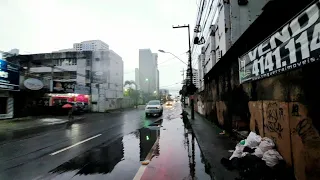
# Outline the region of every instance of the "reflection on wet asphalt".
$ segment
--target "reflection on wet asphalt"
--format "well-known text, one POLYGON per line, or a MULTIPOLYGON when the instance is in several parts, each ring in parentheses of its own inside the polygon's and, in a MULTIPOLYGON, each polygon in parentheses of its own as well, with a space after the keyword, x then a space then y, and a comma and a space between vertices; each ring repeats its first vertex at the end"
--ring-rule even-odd
POLYGON ((142 128, 123 137, 115 140, 107 145, 103 144, 75 158, 74 158, 52 170, 46 178, 49 179, 83 179, 81 178, 90 179, 132 179, 140 166, 140 161, 143 161, 146 157, 157 138, 159 132, 152 130, 148 128, 142 128))
MULTIPOLYGON (((114 132, 107 132, 111 135, 121 132, 126 135, 114 136, 102 135, 94 140, 99 144, 93 143, 92 147, 89 146, 90 141, 83 143, 90 148, 75 155, 65 157, 65 153, 69 155, 72 151, 63 152, 46 162, 53 167, 45 173, 37 174, 33 173, 34 177, 30 179, 56 179, 54 180, 75 179, 132 179, 143 169, 141 176, 137 179, 210 179, 210 175, 206 174, 200 150, 191 130, 184 124, 181 118, 181 107, 180 103, 176 103, 173 107, 165 107, 163 115, 163 120, 157 121, 152 124, 149 123, 157 119, 145 119, 141 116, 141 127, 133 131, 131 129, 138 126, 134 126, 130 123, 125 123, 121 125, 121 129, 112 128, 114 132), (140 162, 151 158, 151 162, 146 166, 142 166, 140 162), (61 162, 62 158, 72 157, 59 164, 55 162, 61 162), (127 133, 131 130, 131 133, 127 133)), ((71 144, 81 141, 83 139, 75 139, 71 144)), ((19 169, 13 172, 19 173, 19 169)), ((46 166, 44 162, 40 164, 46 166)), ((10 176, 1 176, 9 178, 10 176)), ((50 155, 46 154, 45 158, 50 155)), ((75 149, 81 149, 80 147, 75 149)))

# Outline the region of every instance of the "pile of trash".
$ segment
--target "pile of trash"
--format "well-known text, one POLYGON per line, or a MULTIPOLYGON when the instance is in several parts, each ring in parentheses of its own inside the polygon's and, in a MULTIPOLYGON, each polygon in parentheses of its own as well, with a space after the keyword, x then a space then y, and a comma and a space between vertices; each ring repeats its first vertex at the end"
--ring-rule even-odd
POLYGON ((221 163, 229 170, 233 170, 235 169, 239 171, 241 178, 238 179, 255 180, 269 180, 285 178, 289 180, 286 168, 286 164, 283 158, 275 148, 273 140, 267 137, 262 137, 251 131, 249 135, 245 140, 240 141, 236 146, 234 151, 230 158, 222 158, 221 163))

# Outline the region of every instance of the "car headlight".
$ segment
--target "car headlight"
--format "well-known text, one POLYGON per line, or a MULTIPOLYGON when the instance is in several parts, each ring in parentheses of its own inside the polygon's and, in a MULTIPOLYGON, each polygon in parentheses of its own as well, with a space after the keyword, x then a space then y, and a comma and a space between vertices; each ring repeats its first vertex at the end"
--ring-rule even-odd
POLYGON ((160 107, 155 107, 158 109, 160 109, 160 107))

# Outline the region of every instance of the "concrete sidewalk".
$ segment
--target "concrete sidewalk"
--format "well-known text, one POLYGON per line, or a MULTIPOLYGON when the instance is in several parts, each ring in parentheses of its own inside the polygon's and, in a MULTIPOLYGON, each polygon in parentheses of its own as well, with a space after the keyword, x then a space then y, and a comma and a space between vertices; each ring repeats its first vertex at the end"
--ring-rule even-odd
POLYGON ((6 120, 0 121, 0 143, 4 141, 9 140, 20 138, 26 136, 28 136, 42 132, 52 129, 58 128, 60 126, 65 126, 65 124, 70 123, 76 122, 85 119, 84 117, 80 116, 75 116, 73 120, 69 121, 67 116, 58 116, 58 118, 48 117, 47 118, 41 117, 33 117, 35 118, 29 117, 23 121, 21 117, 20 119, 6 120))
POLYGON ((229 157, 232 153, 228 152, 228 150, 234 150, 235 146, 236 146, 237 142, 230 137, 226 135, 220 135, 219 133, 224 131, 211 123, 201 115, 195 112, 195 117, 193 121, 190 116, 192 111, 188 108, 184 108, 184 111, 188 113, 188 118, 191 125, 193 131, 197 139, 200 148, 205 158, 207 164, 210 168, 211 177, 216 180, 229 180, 234 179, 239 176, 238 172, 234 171, 228 171, 220 162, 223 157, 229 157))

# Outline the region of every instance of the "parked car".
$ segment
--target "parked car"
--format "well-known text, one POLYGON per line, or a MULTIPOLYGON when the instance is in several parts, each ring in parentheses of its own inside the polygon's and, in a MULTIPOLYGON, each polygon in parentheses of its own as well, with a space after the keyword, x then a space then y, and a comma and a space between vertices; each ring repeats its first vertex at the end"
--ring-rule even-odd
POLYGON ((161 104, 160 100, 153 100, 149 101, 146 105, 145 110, 146 117, 153 115, 156 115, 161 116, 163 114, 163 110, 162 103, 161 104))

